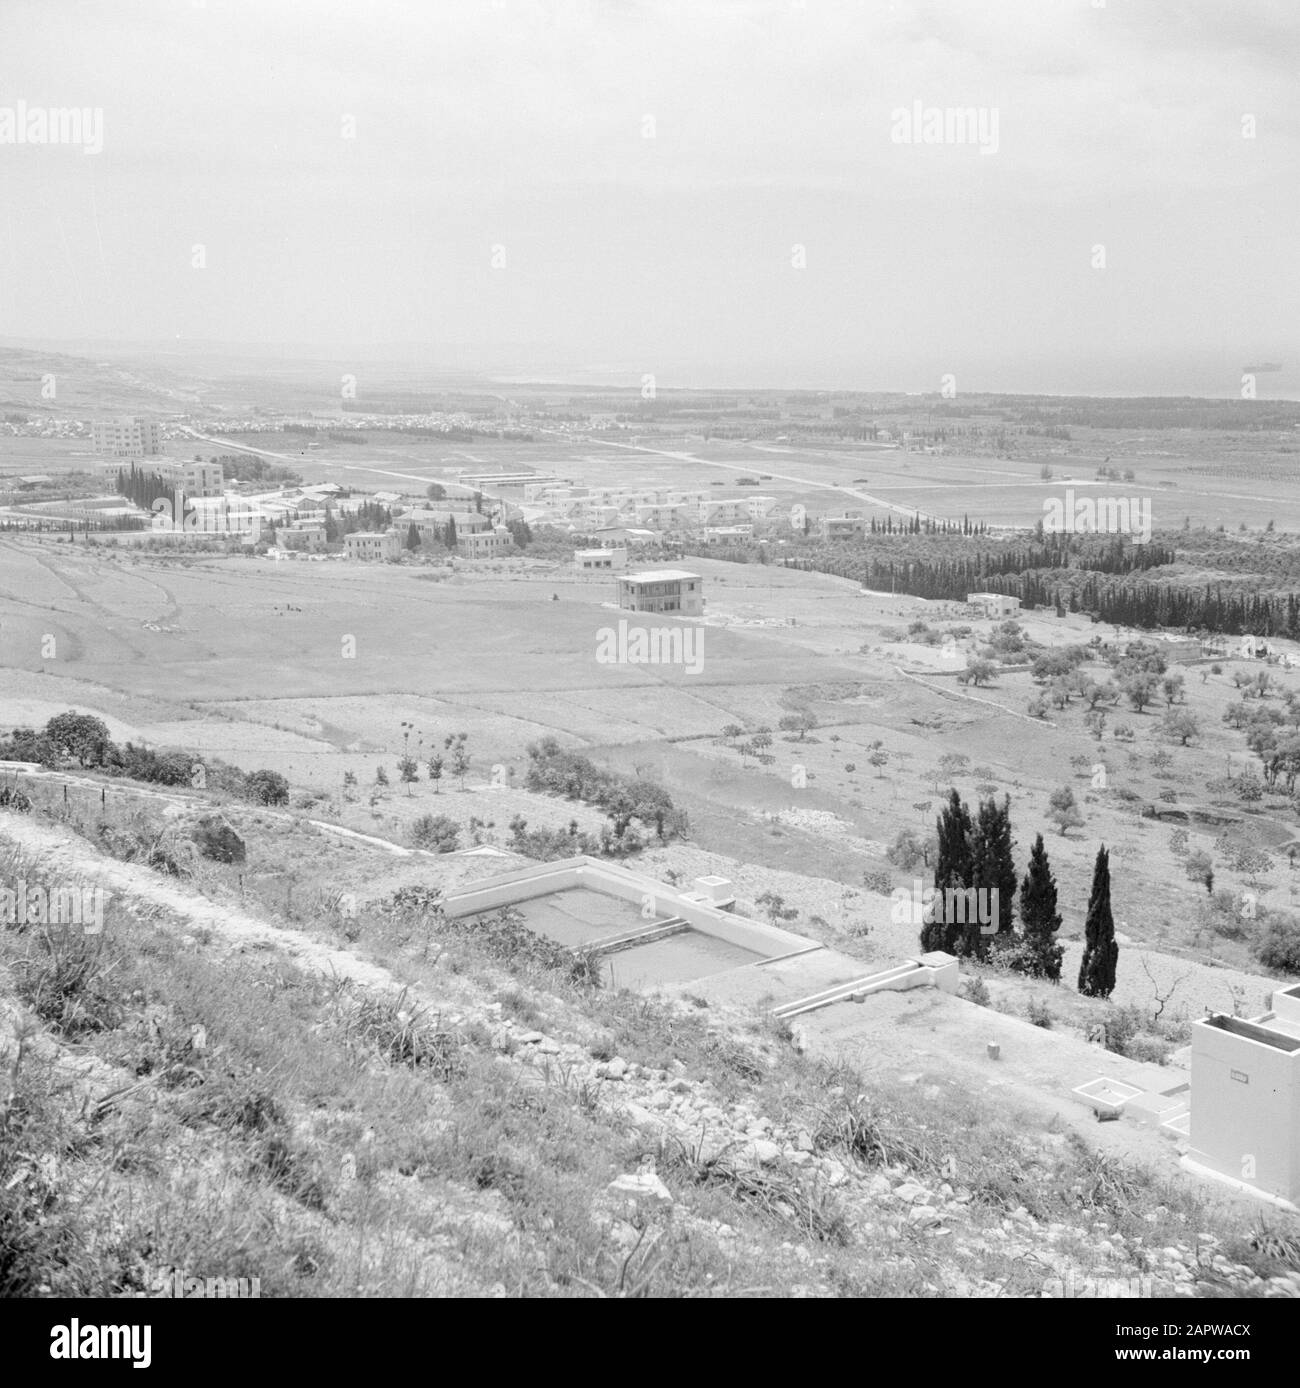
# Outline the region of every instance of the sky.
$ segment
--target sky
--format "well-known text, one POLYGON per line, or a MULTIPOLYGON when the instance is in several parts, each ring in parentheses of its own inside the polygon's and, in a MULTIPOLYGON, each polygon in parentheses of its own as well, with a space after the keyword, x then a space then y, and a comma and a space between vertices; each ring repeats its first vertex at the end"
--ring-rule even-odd
POLYGON ((957 390, 1239 396, 1246 365, 1279 364, 1256 378, 1258 396, 1299 398, 1300 5, 1288 0, 696 0, 299 0, 0 0, 0 338, 306 346, 361 356, 384 347, 436 365, 572 381, 875 390, 957 390), (80 144, 41 142, 31 111, 76 107, 92 112, 80 144))

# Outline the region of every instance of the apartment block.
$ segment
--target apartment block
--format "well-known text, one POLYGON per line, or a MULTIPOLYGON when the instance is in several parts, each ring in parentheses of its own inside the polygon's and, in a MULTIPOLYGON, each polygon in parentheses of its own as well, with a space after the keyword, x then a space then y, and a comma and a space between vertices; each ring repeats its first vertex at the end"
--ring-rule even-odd
POLYGON ((108 420, 93 421, 91 425, 92 441, 96 451, 117 458, 137 458, 161 455, 163 450, 161 426, 156 421, 124 416, 108 420))

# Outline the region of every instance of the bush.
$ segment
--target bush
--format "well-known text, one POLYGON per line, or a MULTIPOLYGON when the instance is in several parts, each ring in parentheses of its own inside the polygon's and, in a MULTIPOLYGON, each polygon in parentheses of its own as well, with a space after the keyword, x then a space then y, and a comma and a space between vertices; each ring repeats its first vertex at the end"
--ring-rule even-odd
POLYGON ((990 1003, 990 994, 986 984, 980 977, 970 977, 965 980, 964 987, 964 995, 967 1000, 980 1006, 987 1007, 990 1003))
POLYGON ((1261 924, 1254 946, 1255 956, 1265 967, 1292 974, 1300 974, 1300 920, 1291 913, 1271 912, 1261 924))
POLYGON ((1168 1059, 1172 1047, 1152 1036, 1139 1035, 1130 1038, 1124 1051, 1126 1057, 1137 1062, 1163 1065, 1168 1059))
POLYGON ((287 803, 289 798, 289 786, 287 781, 281 774, 268 770, 260 770, 249 773, 245 781, 245 795, 255 803, 265 805, 279 805, 287 803))
POLYGON ((447 854, 456 851, 458 847, 459 825, 452 819, 445 815, 424 814, 415 820, 410 831, 411 842, 415 847, 447 854))
POLYGON ((1051 1029, 1053 1022, 1053 1015, 1046 1003, 1036 997, 1029 1000, 1027 1011, 1027 1018, 1033 1025, 1046 1029, 1051 1029))
POLYGON ((1145 1025, 1144 1015, 1136 1005, 1128 1004, 1112 1008, 1106 1017, 1104 1023, 1106 1049, 1116 1054, 1128 1056, 1131 1043, 1145 1025))

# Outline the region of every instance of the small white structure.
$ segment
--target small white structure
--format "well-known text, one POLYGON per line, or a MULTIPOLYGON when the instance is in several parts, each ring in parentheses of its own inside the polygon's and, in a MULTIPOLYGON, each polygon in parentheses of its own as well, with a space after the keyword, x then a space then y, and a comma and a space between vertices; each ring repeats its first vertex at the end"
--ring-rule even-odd
POLYGON ((985 592, 967 593, 966 601, 968 605, 979 609, 982 616, 992 619, 1001 619, 1017 616, 1020 611, 1020 598, 1008 595, 985 592))
POLYGON ((1221 1180, 1238 1188, 1292 1206, 1300 1205, 1300 984, 1273 992, 1271 1010, 1250 1020, 1218 1013, 1192 1023, 1191 1112, 1188 1149, 1182 1161, 1189 1170, 1221 1180))
POLYGON ((822 538, 828 540, 839 540, 861 538, 866 534, 866 521, 861 516, 826 516, 821 518, 819 525, 822 538))
POLYGON ((621 572, 627 568, 628 553, 626 547, 603 547, 601 548, 576 550, 574 554, 574 569, 580 572, 621 572))

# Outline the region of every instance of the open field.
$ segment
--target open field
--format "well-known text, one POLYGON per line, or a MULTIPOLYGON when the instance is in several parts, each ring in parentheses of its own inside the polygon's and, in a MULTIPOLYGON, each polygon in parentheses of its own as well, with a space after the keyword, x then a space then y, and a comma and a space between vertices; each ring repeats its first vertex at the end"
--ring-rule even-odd
MULTIPOLYGON (((520 564, 508 574, 359 565, 277 565, 245 557, 176 559, 29 538, 0 545, 0 596, 5 601, 3 694, 11 723, 38 724, 68 706, 100 713, 116 738, 130 737, 251 768, 270 768, 333 802, 342 821, 404 836, 415 816, 430 810, 494 823, 497 840, 515 812, 537 824, 564 823, 569 809, 538 815, 538 798, 490 785, 522 771, 526 746, 549 733, 614 768, 659 779, 690 814, 694 844, 723 860, 724 875, 745 875, 749 863, 800 874, 803 908, 834 923, 844 889, 860 891, 866 872, 910 884, 883 856, 901 828, 928 829, 950 784, 968 798, 1010 794, 1020 863, 1036 831, 1047 835, 1069 937, 1078 933, 1097 844, 1116 850, 1116 924, 1133 939, 1249 967, 1245 942, 1211 935, 1196 915, 1205 890, 1186 879, 1170 838, 1179 825, 1220 863, 1217 838, 1271 850, 1272 867, 1256 875, 1219 866, 1219 888, 1254 892, 1266 906, 1291 907, 1297 890, 1287 857, 1296 819, 1286 800, 1269 796, 1249 810, 1206 785, 1251 764, 1242 734, 1222 724, 1238 662, 1188 668, 1184 702, 1202 729, 1187 748, 1159 734, 1162 700, 1142 714, 1116 708, 1108 721, 1135 727, 1131 744, 1089 734, 1079 701, 1038 721, 1023 712, 1036 687, 1027 672, 1006 672, 981 689, 958 686, 933 649, 899 638, 909 619, 934 617, 937 604, 865 593, 845 580, 775 568, 698 561, 710 597, 702 668, 603 665, 596 660, 597 631, 616 622, 605 585, 574 581, 562 568, 520 564), (405 722, 425 759, 450 733, 467 732, 472 760, 467 793, 445 775, 437 795, 422 776, 407 795, 395 782, 405 722), (766 766, 743 758, 722 731, 732 722, 752 728, 804 709, 817 725, 803 737, 778 733, 766 766), (1048 795, 1065 783, 1074 785, 1086 824, 1062 837, 1047 822, 1048 795), (370 807, 340 799, 346 771, 364 792, 382 763, 394 784, 370 807), (1186 820, 1142 819, 1142 806, 1162 800, 1186 820), (937 766, 950 751, 966 760, 945 774, 937 766), (887 761, 874 769, 868 759, 878 743, 887 761), (744 625, 779 616, 781 625, 744 625)), ((1025 631, 1046 645, 1088 640, 1089 622, 1027 613, 1025 631)), ((1278 673, 1283 690, 1298 676, 1278 673)))

